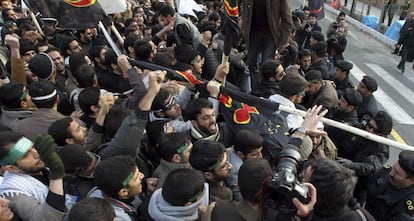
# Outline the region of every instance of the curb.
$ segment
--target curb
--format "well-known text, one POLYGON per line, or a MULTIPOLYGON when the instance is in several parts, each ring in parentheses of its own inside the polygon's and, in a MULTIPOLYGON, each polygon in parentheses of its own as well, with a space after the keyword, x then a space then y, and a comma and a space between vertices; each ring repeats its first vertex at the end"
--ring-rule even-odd
MULTIPOLYGON (((351 24, 357 28, 361 31, 368 34, 387 46, 391 48, 394 48, 397 42, 392 39, 389 38, 376 30, 373 29, 363 24, 357 20, 347 15, 346 17, 346 21, 351 24)), ((324 4, 325 11, 326 11, 335 15, 339 15, 339 11, 331 7, 327 4, 324 4)))

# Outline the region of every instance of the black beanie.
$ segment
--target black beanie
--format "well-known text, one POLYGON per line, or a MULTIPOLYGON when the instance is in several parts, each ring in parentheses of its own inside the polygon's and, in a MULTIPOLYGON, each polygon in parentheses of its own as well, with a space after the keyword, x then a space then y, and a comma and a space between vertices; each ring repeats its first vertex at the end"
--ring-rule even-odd
POLYGON ((39 79, 48 80, 50 79, 53 74, 55 70, 55 66, 53 61, 48 54, 41 52, 29 60, 29 68, 32 73, 36 75, 39 79))

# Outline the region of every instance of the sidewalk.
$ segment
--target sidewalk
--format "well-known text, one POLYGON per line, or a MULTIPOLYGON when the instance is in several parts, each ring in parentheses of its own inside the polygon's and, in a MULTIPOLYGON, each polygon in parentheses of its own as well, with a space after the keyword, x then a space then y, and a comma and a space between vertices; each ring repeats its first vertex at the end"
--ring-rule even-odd
MULTIPOLYGON (((348 6, 342 6, 342 10, 347 14, 346 19, 348 23, 353 25, 362 31, 370 35, 379 41, 393 49, 396 43, 397 42, 387 37, 380 32, 369 27, 361 23, 361 21, 351 17, 349 15, 352 3, 352 0, 348 0, 348 6)), ((356 4, 354 15, 358 17, 362 18, 367 15, 367 11, 368 7, 367 3, 360 1, 355 0, 356 4)), ((376 7, 371 6, 369 15, 376 16, 379 22, 381 15, 381 9, 376 7)), ((333 8, 329 6, 329 2, 324 5, 325 9, 325 12, 332 13, 335 15, 338 15, 340 11, 333 8)), ((384 34, 387 28, 388 19, 387 15, 384 21, 384 24, 379 24, 377 29, 385 29, 384 34)), ((399 14, 394 16, 393 23, 399 19, 399 14)))

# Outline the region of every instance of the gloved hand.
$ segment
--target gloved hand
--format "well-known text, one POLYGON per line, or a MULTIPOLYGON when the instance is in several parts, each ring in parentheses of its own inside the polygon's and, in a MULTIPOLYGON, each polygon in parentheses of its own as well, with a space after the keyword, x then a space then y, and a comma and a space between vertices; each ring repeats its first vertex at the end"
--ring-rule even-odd
POLYGON ((56 152, 56 148, 57 146, 53 139, 50 135, 46 135, 48 136, 39 136, 35 139, 34 143, 34 147, 37 151, 41 159, 49 169, 50 171, 50 179, 56 180, 64 177, 64 166, 62 161, 58 154, 56 152))
POLYGON ((336 161, 343 166, 347 168, 352 169, 353 167, 354 162, 348 159, 342 158, 336 158, 336 161))

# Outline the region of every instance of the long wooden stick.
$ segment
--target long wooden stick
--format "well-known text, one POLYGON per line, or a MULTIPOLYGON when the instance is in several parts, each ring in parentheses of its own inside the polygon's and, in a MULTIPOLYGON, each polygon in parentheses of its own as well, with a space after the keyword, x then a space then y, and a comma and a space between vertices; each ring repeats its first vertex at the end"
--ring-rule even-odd
POLYGON ((38 31, 43 37, 44 35, 44 33, 37 19, 36 20, 36 15, 35 17, 34 13, 30 10, 28 11, 29 15, 30 16, 38 31))

